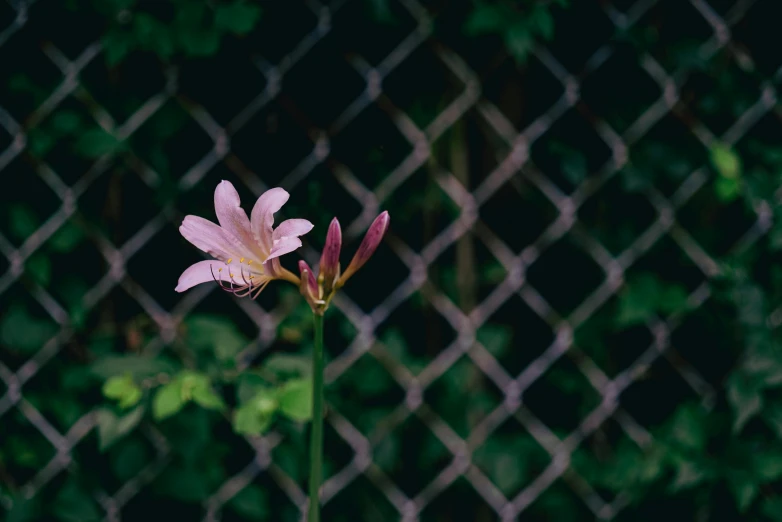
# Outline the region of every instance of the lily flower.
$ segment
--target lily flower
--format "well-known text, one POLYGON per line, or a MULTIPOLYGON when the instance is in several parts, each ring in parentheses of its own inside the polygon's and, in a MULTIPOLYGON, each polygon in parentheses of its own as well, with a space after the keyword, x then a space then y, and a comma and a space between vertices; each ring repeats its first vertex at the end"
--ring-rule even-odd
POLYGON ((341 229, 338 219, 334 218, 329 227, 319 266, 319 274, 315 273, 304 260, 299 260, 299 269, 301 274, 300 285, 301 292, 315 313, 322 315, 325 311, 337 290, 343 286, 349 278, 367 262, 379 245, 389 225, 390 219, 388 212, 384 211, 373 221, 364 237, 360 246, 344 273, 341 270, 339 260, 342 240, 341 229))
POLYGON ((188 241, 216 259, 198 262, 186 269, 179 279, 176 291, 181 292, 205 282, 216 281, 222 289, 240 297, 251 296, 254 300, 270 281, 281 278, 299 286, 299 277, 281 266, 279 257, 298 249, 302 244, 299 236, 306 234, 313 228, 313 224, 304 219, 290 219, 282 222, 275 229, 273 214, 279 211, 290 196, 283 188, 272 188, 261 195, 253 207, 250 219, 241 207, 238 192, 229 181, 221 181, 215 190, 214 203, 219 225, 200 217, 191 215, 186 216, 179 230, 188 241))

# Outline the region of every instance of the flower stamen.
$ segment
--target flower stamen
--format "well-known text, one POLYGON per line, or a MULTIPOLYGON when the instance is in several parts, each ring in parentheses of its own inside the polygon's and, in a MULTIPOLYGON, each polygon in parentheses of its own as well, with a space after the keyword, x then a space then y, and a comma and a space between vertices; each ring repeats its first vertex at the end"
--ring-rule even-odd
MULTIPOLYGON (((240 267, 240 274, 242 279, 246 285, 251 285, 251 283, 246 280, 243 270, 243 267, 240 267)), ((249 277, 252 278, 252 277, 253 276, 249 277)))
MULTIPOLYGON (((219 278, 215 276, 213 267, 210 264, 210 270, 212 274, 213 279, 217 282, 221 289, 225 291, 230 293, 234 293, 232 286, 225 286, 228 284, 222 280, 222 277, 219 278)), ((219 270, 218 268, 218 273, 223 270, 222 269, 221 267, 219 270)))

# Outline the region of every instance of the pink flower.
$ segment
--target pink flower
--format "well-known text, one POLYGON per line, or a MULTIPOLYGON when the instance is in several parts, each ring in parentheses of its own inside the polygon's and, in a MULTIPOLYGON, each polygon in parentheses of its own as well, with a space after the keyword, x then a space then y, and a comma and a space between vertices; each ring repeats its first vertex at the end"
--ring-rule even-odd
POLYGON ((319 266, 320 273, 316 275, 305 261, 299 261, 299 269, 301 274, 300 287, 301 292, 315 313, 322 314, 328 306, 335 292, 345 284, 348 279, 366 263, 378 247, 388 228, 390 220, 389 213, 386 211, 377 216, 370 226, 357 251, 344 273, 341 273, 339 259, 342 241, 341 229, 338 220, 334 218, 329 227, 319 266))
POLYGON ((272 279, 285 279, 299 286, 299 277, 280 266, 279 257, 295 250, 302 245, 300 238, 314 227, 309 221, 302 219, 288 219, 273 229, 273 214, 280 210, 290 196, 283 188, 272 188, 260 196, 252 210, 250 219, 241 207, 238 193, 230 182, 222 181, 216 188, 214 199, 219 225, 198 216, 187 215, 180 227, 181 234, 191 243, 216 259, 198 262, 186 269, 179 279, 176 291, 182 292, 198 284, 216 280, 223 289, 242 297, 250 295, 254 300, 272 279))

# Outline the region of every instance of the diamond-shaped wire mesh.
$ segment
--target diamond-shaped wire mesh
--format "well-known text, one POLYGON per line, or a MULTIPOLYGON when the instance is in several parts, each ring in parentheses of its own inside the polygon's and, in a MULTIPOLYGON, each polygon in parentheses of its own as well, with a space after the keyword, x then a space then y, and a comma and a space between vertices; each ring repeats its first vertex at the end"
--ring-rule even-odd
MULTIPOLYGON (((609 364, 580 343, 574 333, 599 317, 639 267, 669 267, 684 278, 690 309, 710 299, 709 280, 719 272, 716 256, 752 246, 770 227, 770 208, 759 206, 736 237, 700 240, 692 231, 688 206, 711 182, 707 153, 717 142, 736 146, 763 118, 779 116, 775 86, 782 70, 764 60, 765 81, 747 73, 755 99, 725 100, 667 45, 686 20, 691 53, 736 71, 754 70, 751 35, 733 36, 759 2, 658 1, 582 2, 557 12, 554 41, 534 46, 523 67, 506 54, 494 61, 438 32, 433 7, 414 0, 390 2, 395 21, 385 32, 366 31, 357 21, 369 3, 307 1, 269 9, 257 34, 224 42, 220 60, 193 61, 181 67, 164 66, 144 55, 122 70, 108 68, 100 31, 75 35, 52 26, 49 3, 9 2, 4 10, 0 44, 8 71, 32 75, 49 90, 0 103, 0 170, 11 195, 3 205, 35 200, 37 212, 24 236, 0 228, 0 294, 5 314, 21 301, 38 315, 31 351, 0 358, 0 425, 45 446, 24 472, 0 471, 26 497, 51 495, 51 485, 79 474, 98 422, 94 411, 49 414, 37 399, 43 389, 60 387, 58 372, 69 366, 69 379, 79 379, 78 367, 113 345, 82 342, 81 326, 102 327, 145 354, 169 353, 189 313, 218 312, 236 319, 258 338, 244 352, 249 362, 278 342, 287 308, 274 299, 233 301, 207 284, 179 297, 172 292, 177 276, 196 256, 175 231, 184 213, 203 213, 218 179, 231 179, 247 200, 273 185, 292 192, 292 205, 318 227, 301 254, 311 262, 330 216, 338 215, 353 246, 380 209, 392 208, 392 231, 376 258, 336 302, 334 316, 352 327, 352 336, 332 338, 326 379, 333 392, 327 419, 327 446, 334 457, 322 494, 328 521, 355 496, 376 504, 380 519, 445 520, 466 508, 479 520, 515 520, 540 499, 573 499, 587 518, 613 519, 629 502, 625 494, 607 499, 582 473, 573 455, 608 425, 644 448, 652 439, 644 411, 657 386, 676 387, 711 407, 715 390, 703 370, 687 364, 670 340, 682 318, 650 321, 631 335, 634 348, 609 364), (78 159, 53 142, 40 155, 40 132, 64 109, 126 147, 78 159), (40 264, 64 230, 77 227, 90 239, 75 255, 51 255, 51 263, 40 264), (81 275, 78 303, 70 303, 37 276, 42 270, 66 281, 71 271, 81 275), (648 183, 628 196, 621 187, 632 182, 634 165, 644 162, 677 175, 648 183), (451 418, 447 402, 457 397, 446 374, 470 384, 466 407, 474 419, 451 418), (641 50, 611 36, 642 34, 653 25, 660 41, 641 50), (712 117, 698 100, 715 94, 732 107, 712 117), (565 410, 552 412, 551 403, 565 385, 578 391, 565 410), (494 468, 498 459, 523 471, 498 484, 494 468), (674 151, 678 165, 654 165, 660 142, 674 151), (382 392, 374 395, 357 381, 356 374, 371 374, 382 392), (393 447, 400 434, 428 450, 393 447), (510 336, 510 350, 496 347, 497 336, 510 336), (459 503, 442 503, 448 490, 459 503)), ((292 441, 275 432, 261 438, 225 438, 245 453, 196 510, 187 510, 181 519, 221 520, 230 501, 249 484, 258 484, 285 503, 274 521, 304 511, 307 497, 290 462, 292 441)), ((134 502, 158 479, 174 480, 170 443, 153 424, 143 425, 145 465, 126 476, 90 485, 96 514, 111 521, 141 516, 134 502)))

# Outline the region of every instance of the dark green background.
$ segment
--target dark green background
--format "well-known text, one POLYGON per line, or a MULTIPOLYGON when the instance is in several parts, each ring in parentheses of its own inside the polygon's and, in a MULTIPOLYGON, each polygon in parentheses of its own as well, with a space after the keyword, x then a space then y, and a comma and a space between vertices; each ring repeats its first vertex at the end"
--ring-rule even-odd
MULTIPOLYGON (((295 287, 273 283, 257 302, 268 315, 215 289, 173 292, 180 271, 201 257, 176 231, 184 214, 213 218, 212 191, 222 178, 237 186, 247 209, 264 188, 280 184, 292 193, 283 217, 304 217, 316 224, 301 253, 315 263, 330 219, 337 215, 346 231, 343 265, 359 244, 365 198, 353 183, 380 194, 379 208, 391 212, 391 231, 373 259, 345 288, 345 300, 327 316, 327 362, 344 355, 359 331, 349 318, 394 304, 373 331, 378 341, 327 388, 332 417, 326 428, 326 474, 330 477, 349 465, 355 453, 334 428, 335 415, 369 440, 373 464, 326 503, 324 521, 398 520, 402 517, 383 492, 391 487, 414 499, 455 459, 432 429, 467 440, 471 475, 487 486, 477 491, 464 476, 428 495, 420 521, 501 521, 484 496, 489 490, 511 501, 529 486, 535 494, 520 520, 586 521, 600 516, 623 521, 694 520, 782 520, 782 346, 779 327, 782 322, 782 111, 775 98, 782 71, 778 2, 714 0, 427 1, 351 0, 342 2, 226 1, 41 0, 0 5, 0 161, 0 483, 0 510, 7 521, 101 521, 128 482, 135 487, 113 520, 202 520, 220 487, 238 473, 255 477, 230 500, 218 495, 216 515, 223 520, 297 521, 300 512, 279 485, 282 472, 303 488, 307 476, 306 428, 280 418, 272 426, 272 471, 251 465, 259 439, 237 436, 226 416, 191 405, 161 423, 148 416, 131 431, 102 450, 92 410, 119 411, 100 391, 110 375, 172 373, 184 367, 205 370, 230 408, 241 402, 242 381, 224 376, 241 350, 240 363, 284 373, 279 355, 309 354, 310 316, 295 287), (390 192, 387 180, 415 149, 400 127, 424 129, 443 114, 456 121, 428 145, 432 156, 390 192), (445 186, 479 194, 512 152, 506 133, 524 133, 530 157, 475 209, 463 206, 445 186), (400 300, 387 298, 410 281, 410 262, 440 236, 450 244, 425 266, 427 281, 400 300), (568 469, 541 492, 534 483, 553 460, 534 435, 542 428, 568 469), (365 91, 370 67, 382 72, 381 95, 345 122, 339 118, 365 91), (443 302, 473 317, 498 293, 511 288, 478 324, 452 323, 443 316, 443 302), (439 375, 422 393, 423 405, 408 416, 405 395, 416 375, 439 375), (512 385, 499 386, 477 363, 496 360, 495 371, 526 386, 517 409, 512 385), (617 410, 595 427, 583 421, 611 404, 609 379, 618 378, 617 410), (558 338, 568 349, 534 380, 528 371, 551 354, 558 338), (457 338, 479 341, 455 361, 439 357, 457 338), (442 57, 452 55, 475 82, 467 86, 442 57), (463 112, 451 105, 472 88, 480 97, 463 112), (492 423, 508 393, 512 416, 492 423), (307 164, 317 142, 328 145, 327 155, 307 164), (152 356, 144 368, 128 368, 138 354, 152 356), (39 423, 64 439, 46 440, 39 423), (458 220, 474 225, 462 235, 458 220), (59 448, 70 463, 55 460, 59 448)), ((283 260, 293 270, 296 254, 283 260)))

